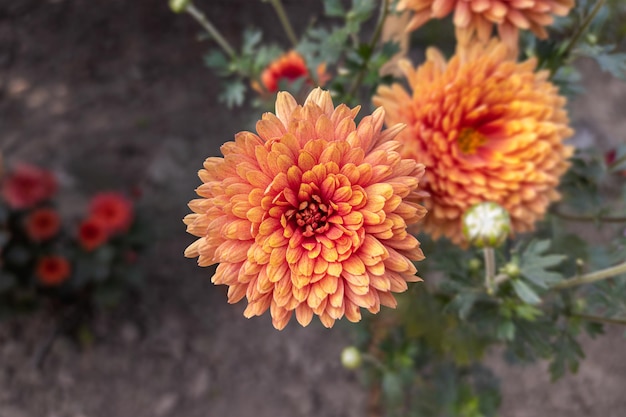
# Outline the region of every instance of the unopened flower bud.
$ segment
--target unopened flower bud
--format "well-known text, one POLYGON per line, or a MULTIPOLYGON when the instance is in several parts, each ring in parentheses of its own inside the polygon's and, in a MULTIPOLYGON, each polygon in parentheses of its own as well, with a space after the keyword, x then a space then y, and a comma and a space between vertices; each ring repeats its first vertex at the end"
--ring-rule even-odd
POLYGON ((508 212, 501 206, 493 202, 483 202, 470 207, 464 214, 462 219, 463 229, 463 233, 468 242, 473 245, 480 248, 487 247, 496 247, 502 244, 506 239, 511 229, 510 218, 508 212))
POLYGON ((518 277, 519 276, 521 272, 520 268, 518 264, 513 262, 509 262, 501 269, 502 273, 512 278, 518 277))
POLYGON ((170 0, 169 3, 170 9, 175 13, 181 13, 185 11, 190 3, 191 3, 191 0, 170 0))
POLYGON ((480 269, 482 265, 482 263, 479 259, 473 258, 468 262, 468 266, 471 271, 476 271, 480 269))
POLYGON ((341 355, 341 362, 343 366, 347 369, 355 369, 359 368, 362 362, 362 357, 360 351, 356 347, 352 346, 348 346, 342 350, 341 355))

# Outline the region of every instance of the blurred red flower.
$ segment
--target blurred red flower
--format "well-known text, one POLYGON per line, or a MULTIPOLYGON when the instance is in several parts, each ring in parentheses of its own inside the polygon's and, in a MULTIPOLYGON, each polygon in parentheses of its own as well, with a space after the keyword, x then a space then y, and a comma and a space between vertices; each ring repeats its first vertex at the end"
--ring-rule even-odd
POLYGON ((52 255, 43 257, 38 262, 36 268, 36 276, 40 283, 46 286, 56 286, 61 284, 69 278, 71 270, 70 264, 65 257, 52 255))
POLYGON ((261 74, 261 80, 264 87, 271 93, 278 91, 278 84, 281 79, 285 79, 292 81, 304 76, 308 76, 309 74, 306 64, 302 56, 295 51, 292 50, 272 62, 261 74))
POLYGON ((58 232, 60 228, 60 220, 59 216, 55 210, 50 208, 41 208, 33 211, 26 217, 25 226, 26 231, 29 238, 34 241, 43 241, 54 237, 58 232))
POLYGON ((101 222, 108 233, 125 232, 129 229, 133 219, 133 207, 132 203, 127 197, 120 193, 114 192, 104 192, 94 196, 90 205, 90 217, 101 222))
POLYGON ((105 224, 97 218, 88 218, 81 223, 78 230, 78 237, 80 245, 87 251, 91 251, 99 247, 106 242, 109 236, 105 224))
POLYGON ((26 164, 19 164, 6 178, 2 186, 2 195, 10 207, 17 209, 23 209, 31 207, 48 199, 56 192, 57 184, 56 178, 50 171, 44 170, 32 165, 26 164))

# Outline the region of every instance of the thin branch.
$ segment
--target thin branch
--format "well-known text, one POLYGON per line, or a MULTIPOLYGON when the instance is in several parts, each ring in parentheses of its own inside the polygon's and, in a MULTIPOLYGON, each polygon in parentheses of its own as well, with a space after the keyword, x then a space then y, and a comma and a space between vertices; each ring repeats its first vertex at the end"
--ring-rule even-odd
POLYGON ((493 283, 495 287, 496 287, 504 283, 510 279, 511 278, 508 274, 500 273, 502 274, 498 274, 493 280, 493 283))
POLYGON ((573 277, 555 284, 551 288, 555 290, 560 290, 582 285, 589 284, 616 276, 622 274, 626 273, 626 262, 614 266, 587 274, 581 276, 573 277))
POLYGON ((200 10, 196 8, 193 4, 189 3, 185 10, 187 12, 207 31, 218 44, 227 54, 231 59, 236 57, 236 52, 216 28, 206 17, 200 10))
POLYGON ((389 370, 380 360, 370 353, 365 352, 360 354, 364 362, 366 362, 372 365, 376 368, 382 373, 385 373, 389 371, 389 370))
POLYGON ((573 314, 572 317, 574 317, 593 322, 622 325, 626 325, 626 318, 614 318, 595 316, 588 315, 582 314, 573 314))
POLYGON ((369 49, 370 53, 367 59, 363 64, 361 69, 353 83, 348 93, 348 97, 353 97, 362 82, 367 70, 373 51, 377 44, 380 38, 384 24, 388 14, 389 8, 389 0, 383 0, 382 2, 381 9, 378 22, 371 39, 369 43, 369 49))
POLYGON ((605 3, 605 0, 597 0, 597 1, 592 10, 579 27, 563 52, 563 57, 568 57, 572 50, 576 45, 583 34, 585 33, 595 17, 605 3))
POLYGON ((551 213, 558 217, 568 221, 585 222, 594 222, 617 223, 626 223, 626 217, 601 216, 585 215, 575 215, 562 212, 555 208, 551 210, 551 213))
MULTIPOLYGON (((298 40, 294 30, 286 13, 282 4, 281 0, 268 0, 274 8, 284 30, 291 43, 294 48, 298 46, 298 40)), ((268 1, 264 0, 262 1, 268 1)))

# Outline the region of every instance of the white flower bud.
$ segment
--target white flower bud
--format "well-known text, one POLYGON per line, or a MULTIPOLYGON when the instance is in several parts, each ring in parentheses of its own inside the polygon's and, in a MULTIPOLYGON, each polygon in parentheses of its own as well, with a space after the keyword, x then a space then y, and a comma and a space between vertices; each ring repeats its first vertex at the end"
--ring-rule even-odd
POLYGON ((179 13, 184 12, 187 8, 191 1, 192 0, 170 0, 169 3, 170 9, 175 13, 179 13))
POLYGON ((480 248, 487 247, 496 247, 502 244, 506 239, 511 229, 510 218, 508 212, 501 206, 493 202, 483 202, 470 207, 464 214, 462 219, 463 227, 463 234, 469 243, 480 248))
POLYGON ((341 355, 341 362, 343 366, 347 369, 355 369, 359 368, 362 362, 361 352, 354 346, 348 346, 342 350, 341 355))

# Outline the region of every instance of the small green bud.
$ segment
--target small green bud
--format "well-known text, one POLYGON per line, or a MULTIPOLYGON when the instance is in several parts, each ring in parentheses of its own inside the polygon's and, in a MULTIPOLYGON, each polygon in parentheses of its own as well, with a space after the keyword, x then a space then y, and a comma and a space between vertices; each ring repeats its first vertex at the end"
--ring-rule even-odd
POLYGON ((362 362, 362 357, 360 351, 356 347, 352 346, 348 346, 342 350, 341 355, 341 362, 343 366, 347 369, 355 369, 359 368, 362 362))
POLYGON ((481 268, 482 264, 482 263, 479 259, 473 258, 468 262, 468 266, 471 272, 472 271, 477 271, 481 268))
POLYGON ((510 218, 508 212, 501 206, 493 202, 485 202, 476 204, 468 209, 463 215, 462 222, 463 227, 462 230, 465 237, 470 244, 479 248, 490 247, 496 247, 502 244, 506 239, 511 229, 510 218))
POLYGON ((521 272, 520 268, 518 264, 513 262, 509 262, 501 269, 502 273, 503 273, 512 278, 515 278, 519 276, 521 272))
POLYGON ((170 0, 169 3, 170 9, 175 13, 181 13, 185 11, 191 2, 191 0, 170 0))
POLYGON ((589 33, 586 37, 589 44, 595 45, 597 43, 598 39, 596 35, 596 34, 589 33))

